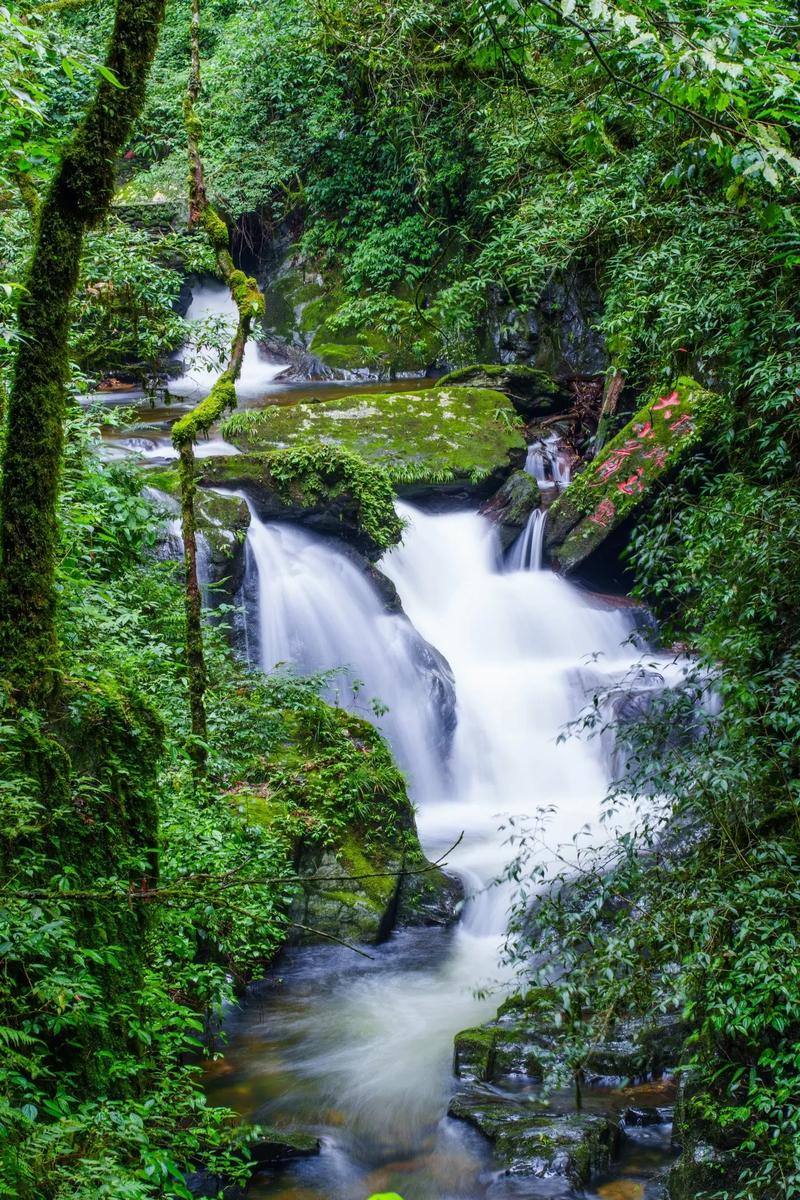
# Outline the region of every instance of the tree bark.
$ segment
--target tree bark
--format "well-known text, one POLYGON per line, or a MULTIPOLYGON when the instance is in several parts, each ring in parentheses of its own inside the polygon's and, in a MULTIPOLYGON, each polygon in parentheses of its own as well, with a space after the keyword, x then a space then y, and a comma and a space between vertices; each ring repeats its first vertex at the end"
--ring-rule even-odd
POLYGON ((93 101, 64 152, 38 214, 34 246, 18 311, 20 343, 8 400, 8 420, 0 499, 0 657, 3 676, 22 697, 45 705, 57 696, 60 682, 56 625, 55 560, 57 536, 56 506, 61 464, 69 363, 68 348, 71 304, 77 283, 84 233, 104 218, 114 194, 116 159, 143 104, 147 76, 154 56, 164 12, 164 0, 117 0, 115 22, 105 62, 120 86, 102 77, 93 101))
POLYGON ((197 776, 203 776, 207 758, 207 719, 205 701, 207 678, 203 648, 201 595, 197 573, 197 554, 194 500, 196 489, 194 470, 194 443, 199 435, 208 431, 227 409, 236 406, 235 382, 239 375, 253 319, 265 313, 264 299, 255 280, 236 269, 230 251, 227 225, 208 200, 200 148, 202 126, 194 108, 201 92, 200 27, 200 0, 192 0, 191 19, 191 64, 184 106, 189 162, 189 225, 203 228, 214 250, 219 272, 227 284, 237 308, 238 319, 227 366, 214 384, 208 397, 173 426, 172 437, 180 456, 181 506, 185 567, 185 639, 190 710, 193 743, 191 749, 197 776))

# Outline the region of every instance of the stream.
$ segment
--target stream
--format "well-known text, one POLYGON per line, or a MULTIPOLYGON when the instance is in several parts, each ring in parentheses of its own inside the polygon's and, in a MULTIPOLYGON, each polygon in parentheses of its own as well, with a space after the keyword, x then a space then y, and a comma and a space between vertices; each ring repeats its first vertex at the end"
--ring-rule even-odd
MULTIPOLYGON (((364 1200, 374 1192, 396 1191, 406 1200, 508 1200, 512 1197, 600 1196, 605 1200, 635 1200, 651 1195, 652 1178, 669 1154, 669 1125, 631 1132, 613 1177, 577 1194, 564 1179, 514 1179, 496 1170, 487 1141, 445 1112, 457 1083, 451 1071, 455 1033, 491 1018, 513 982, 500 957, 513 894, 497 881, 510 857, 508 821, 548 811, 542 856, 569 855, 573 836, 585 826, 601 837, 598 816, 611 777, 613 748, 604 739, 558 738, 594 693, 636 674, 643 650, 633 639, 634 612, 585 593, 540 566, 545 513, 536 511, 511 551, 502 556, 494 527, 474 510, 433 514, 398 502, 406 526, 402 543, 377 564, 397 587, 405 615, 387 613, 378 591, 340 547, 293 525, 262 522, 252 508, 242 592, 249 660, 264 671, 288 662, 305 671, 336 669, 328 699, 377 720, 407 777, 424 850, 435 860, 463 836, 446 863, 464 882, 467 900, 455 927, 401 930, 363 959, 343 946, 292 949, 225 1019, 226 1051, 205 1073, 209 1101, 230 1106, 245 1119, 313 1133, 321 1139, 322 1153, 257 1177, 248 1194, 257 1200, 364 1200), (441 707, 448 690, 455 695, 455 720, 446 731, 441 707), (376 718, 370 706, 373 698, 388 709, 376 718)), ((176 397, 165 410, 141 409, 142 429, 108 432, 105 456, 135 455, 166 461, 173 457, 168 428, 211 384, 190 372, 169 389, 176 397)), ((275 379, 285 365, 268 361, 251 345, 241 388, 243 406, 281 403, 346 387, 349 393, 427 386, 431 383, 285 385, 275 379)), ((532 444, 526 467, 544 488, 569 481, 554 442, 532 444)), ((226 311, 222 289, 202 288, 196 294, 189 317, 226 311)), ((199 453, 236 453, 218 437, 200 446, 199 453)), ((678 668, 648 652, 648 661, 666 678, 678 668)), ((611 1097, 587 1092, 586 1107, 610 1108, 611 1097)), ((522 1078, 518 1087, 535 1099, 536 1089, 522 1078)), ((142 403, 128 394, 113 400, 142 403)))
MULTIPOLYGON (((395 1190, 407 1200, 449 1200, 573 1194, 564 1180, 514 1181, 495 1172, 485 1141, 445 1114, 452 1089, 453 1034, 492 1017, 511 980, 498 962, 511 896, 506 886, 492 886, 510 856, 504 819, 551 807, 546 840, 553 855, 585 824, 595 824, 609 778, 608 751, 601 742, 557 737, 593 691, 635 671, 641 652, 628 641, 634 622, 630 610, 599 605, 528 557, 521 568, 513 549, 503 562, 492 525, 472 511, 433 515, 400 502, 405 538, 378 564, 396 585, 411 624, 384 611, 380 598, 347 556, 326 541, 289 525, 265 524, 251 513, 244 592, 254 664, 266 669, 287 660, 306 670, 346 666, 364 686, 354 693, 340 680, 332 699, 363 712, 374 695, 390 708, 379 721, 407 774, 424 849, 434 859, 464 835, 447 864, 465 880, 468 901, 454 929, 403 930, 375 950, 371 963, 340 947, 294 949, 228 1020, 226 1057, 208 1071, 208 1094, 212 1102, 229 1104, 246 1118, 313 1132, 323 1140, 321 1157, 293 1164, 255 1183, 250 1195, 288 1200, 363 1200, 373 1192, 395 1190), (447 761, 441 761, 428 664, 419 669, 411 648, 414 630, 448 661, 455 681, 457 723, 447 761)), ((668 1139, 668 1128, 646 1137, 668 1139)))

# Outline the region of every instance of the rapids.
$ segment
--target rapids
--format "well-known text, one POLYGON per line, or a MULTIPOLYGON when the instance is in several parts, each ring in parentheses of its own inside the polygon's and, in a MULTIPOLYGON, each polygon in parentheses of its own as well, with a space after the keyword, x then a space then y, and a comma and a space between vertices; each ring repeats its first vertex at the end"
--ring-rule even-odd
MULTIPOLYGON (((579 713, 593 687, 623 678, 637 660, 631 611, 589 604, 577 589, 550 572, 504 566, 493 527, 472 511, 434 516, 400 503, 406 526, 402 545, 386 554, 378 566, 396 585, 408 618, 385 613, 379 595, 343 550, 292 526, 262 523, 254 513, 248 537, 245 585, 251 658, 266 670, 288 661, 305 670, 347 667, 360 687, 337 681, 332 699, 363 712, 373 697, 389 707, 378 719, 407 774, 423 847, 436 858, 464 833, 447 864, 464 879, 468 894, 461 921, 451 930, 415 930, 396 933, 368 965, 341 947, 307 948, 288 955, 281 980, 268 980, 227 1023, 231 1041, 208 1093, 214 1102, 231 1104, 246 1116, 313 1130, 323 1138, 323 1153, 255 1185, 254 1197, 362 1200, 374 1191, 396 1190, 407 1200, 465 1200, 516 1195, 554 1195, 553 1189, 520 1192, 494 1175, 486 1146, 473 1132, 446 1117, 454 1033, 492 1017, 509 979, 498 963, 511 897, 507 886, 495 883, 509 859, 507 817, 549 810, 545 856, 556 854, 582 826, 596 823, 610 770, 601 741, 558 740, 565 724, 579 713), (422 669, 412 649, 416 633, 445 659, 454 678, 457 721, 446 764, 442 760, 430 659, 422 669)), ((519 566, 536 568, 536 554, 518 550, 519 566)))

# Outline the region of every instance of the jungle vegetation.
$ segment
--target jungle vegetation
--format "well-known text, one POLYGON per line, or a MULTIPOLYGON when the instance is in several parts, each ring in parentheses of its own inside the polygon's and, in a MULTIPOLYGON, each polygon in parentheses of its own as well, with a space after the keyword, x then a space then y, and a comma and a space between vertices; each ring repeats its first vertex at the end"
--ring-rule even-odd
MULTIPOLYGON (((264 303, 248 272, 272 240, 289 237, 309 270, 324 276, 327 329, 400 351, 413 362, 453 367, 492 357, 491 317, 499 304, 525 313, 568 270, 587 273, 603 302, 596 323, 610 354, 609 376, 638 392, 689 372, 721 397, 716 425, 635 526, 627 551, 638 594, 661 620, 663 640, 688 646, 697 661, 695 685, 625 731, 627 764, 608 801, 637 796, 636 826, 612 847, 581 849, 581 872, 519 917, 508 949, 529 984, 543 953, 562 966, 559 1009, 571 1012, 569 1070, 610 1017, 679 1010, 686 1025, 687 1121, 720 1155, 704 1195, 734 1200, 800 1197, 800 305, 800 25, 793 0, 280 0, 201 0, 193 82, 189 7, 167 0, 29 0, 0 12, 0 471, 0 1195, 36 1200, 186 1196, 184 1169, 198 1158, 234 1177, 243 1170, 242 1136, 226 1111, 206 1107, 194 1065, 208 1015, 267 964, 283 939, 293 876, 282 830, 243 821, 235 796, 279 773, 290 744, 325 745, 346 787, 342 810, 316 813, 318 837, 361 809, 365 785, 319 694, 321 682, 251 676, 231 654, 220 625, 200 624, 199 592, 191 597, 187 643, 183 587, 153 550, 161 517, 137 466, 104 462, 94 451, 108 415, 80 401, 101 375, 127 371, 158 393, 169 356, 189 335, 178 301, 186 276, 219 273, 236 291, 243 337, 264 303), (236 902, 212 880, 237 875, 236 902), (189 204, 187 133, 195 188, 189 204)), ((229 392, 178 429, 189 504, 192 441, 236 399, 229 392)), ((510 868, 526 901, 537 880, 523 831, 510 868)), ((206 328, 204 339, 235 390, 237 348, 206 328)), ((573 734, 600 732, 600 704, 573 734)))

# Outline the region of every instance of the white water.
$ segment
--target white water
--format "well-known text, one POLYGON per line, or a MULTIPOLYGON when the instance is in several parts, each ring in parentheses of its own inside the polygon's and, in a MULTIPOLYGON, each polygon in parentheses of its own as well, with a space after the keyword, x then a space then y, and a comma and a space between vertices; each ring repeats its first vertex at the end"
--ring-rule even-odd
MULTIPOLYGON (((471 513, 432 516, 401 504, 400 513, 408 522, 402 546, 387 554, 379 566, 396 585, 412 626, 448 660, 455 678, 458 718, 447 773, 440 767, 429 673, 420 673, 408 652, 411 633, 401 618, 386 615, 376 592, 346 555, 328 543, 286 525, 265 525, 254 516, 248 536, 250 590, 258 593, 260 659, 266 670, 282 659, 309 669, 349 664, 366 685, 356 704, 373 695, 390 704, 390 714, 380 722, 409 774, 423 845, 434 858, 463 831, 464 839, 448 861, 466 882, 469 896, 462 920, 430 962, 407 961, 402 953, 375 971, 344 970, 339 978, 326 977, 291 1018, 292 1071, 302 1095, 342 1113, 349 1133, 411 1153, 447 1109, 453 1034, 494 1014, 499 998, 477 999, 473 989, 500 976, 497 962, 511 897, 505 886, 491 886, 511 856, 502 827, 509 813, 528 817, 553 806, 543 857, 553 857, 584 824, 595 823, 608 780, 601 744, 574 740, 559 745, 557 736, 584 705, 587 687, 623 676, 638 653, 623 643, 632 629, 629 613, 587 606, 576 589, 547 571, 503 571, 494 531, 482 517, 471 513)), ((343 1200, 361 1194, 346 1171, 347 1184, 327 1175, 323 1195, 343 1200)), ((325 1130, 336 1153, 353 1168, 353 1148, 335 1131, 325 1130)), ((300 1104, 292 1094, 283 1097, 284 1112, 300 1104)), ((354 702, 342 690, 341 703, 354 702)))
POLYGON ((541 570, 543 553, 544 533, 547 515, 547 511, 542 509, 535 509, 531 513, 523 531, 509 549, 506 559, 506 564, 509 570, 541 570))
POLYGON ((525 470, 534 477, 542 490, 555 485, 561 490, 570 483, 570 468, 562 450, 558 433, 551 433, 546 437, 538 439, 529 445, 526 461, 525 470))
MULTIPOLYGON (((236 306, 227 287, 220 283, 207 283, 195 289, 186 316, 187 321, 213 325, 216 332, 222 333, 226 352, 236 328, 237 318, 236 306)), ((246 346, 241 372, 237 384, 237 393, 241 399, 256 398, 265 392, 269 383, 286 369, 286 363, 272 361, 264 355, 256 342, 251 337, 246 346)), ((199 349, 191 343, 183 350, 184 357, 190 361, 195 358, 186 373, 168 386, 171 394, 198 397, 209 392, 221 368, 218 356, 199 349)))

